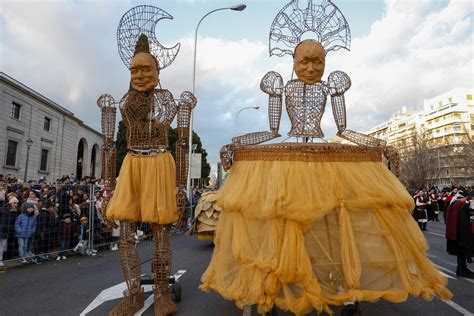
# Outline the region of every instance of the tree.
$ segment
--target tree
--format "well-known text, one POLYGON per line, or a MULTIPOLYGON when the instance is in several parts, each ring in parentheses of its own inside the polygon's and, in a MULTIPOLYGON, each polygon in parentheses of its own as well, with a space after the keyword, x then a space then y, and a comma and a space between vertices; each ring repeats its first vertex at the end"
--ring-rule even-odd
POLYGON ((431 187, 438 178, 439 172, 439 150, 430 147, 426 136, 422 132, 418 132, 411 138, 412 145, 410 148, 401 153, 400 170, 400 178, 408 188, 414 189, 418 188, 422 188, 426 186, 431 187))
MULTIPOLYGON (((126 128, 122 120, 119 123, 116 144, 117 153, 116 158, 116 168, 118 174, 122 163, 127 153, 126 128)), ((202 153, 201 177, 210 180, 208 179, 210 172, 210 165, 207 160, 207 154, 206 150, 202 147, 202 143, 199 136, 193 131, 193 144, 197 144, 196 148, 195 153, 202 153)), ((169 149, 174 158, 176 157, 176 143, 178 139, 178 133, 177 128, 173 128, 169 127, 168 136, 169 149)))

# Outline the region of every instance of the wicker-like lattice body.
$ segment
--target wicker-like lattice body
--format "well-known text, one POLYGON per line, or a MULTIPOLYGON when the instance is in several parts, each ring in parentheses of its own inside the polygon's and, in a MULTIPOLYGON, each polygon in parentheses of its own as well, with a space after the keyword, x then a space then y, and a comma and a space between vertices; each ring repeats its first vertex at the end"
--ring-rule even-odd
POLYGON ((116 118, 116 110, 114 98, 110 94, 105 94, 98 97, 97 103, 101 111, 101 124, 103 144, 101 149, 102 153, 102 171, 105 182, 106 190, 111 190, 115 187, 116 171, 115 159, 116 155, 116 150, 114 141, 116 118))
POLYGON ((288 135, 294 137, 299 137, 320 138, 324 136, 320 126, 321 119, 325 109, 327 92, 327 88, 324 83, 317 83, 309 86, 300 80, 290 80, 285 88, 285 94, 286 108, 291 124, 291 129, 288 135))
POLYGON ((177 106, 171 93, 167 90, 155 90, 143 93, 131 89, 120 101, 120 109, 124 123, 127 129, 127 144, 128 148, 147 150, 149 149, 168 148, 168 129, 177 112, 177 106))

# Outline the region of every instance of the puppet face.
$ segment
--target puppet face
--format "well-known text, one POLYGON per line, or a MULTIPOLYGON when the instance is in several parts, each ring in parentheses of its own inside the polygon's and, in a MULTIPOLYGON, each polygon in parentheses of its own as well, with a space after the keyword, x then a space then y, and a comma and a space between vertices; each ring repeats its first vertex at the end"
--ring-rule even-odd
POLYGON ((133 57, 130 69, 131 75, 131 82, 132 88, 136 90, 141 92, 152 91, 158 84, 158 71, 157 66, 153 58, 150 54, 146 53, 138 53, 133 57))
POLYGON ((312 84, 316 83, 320 81, 323 75, 325 67, 325 54, 324 49, 320 43, 311 40, 307 40, 300 43, 296 48, 294 54, 294 69, 297 76, 302 81, 307 84, 312 84))

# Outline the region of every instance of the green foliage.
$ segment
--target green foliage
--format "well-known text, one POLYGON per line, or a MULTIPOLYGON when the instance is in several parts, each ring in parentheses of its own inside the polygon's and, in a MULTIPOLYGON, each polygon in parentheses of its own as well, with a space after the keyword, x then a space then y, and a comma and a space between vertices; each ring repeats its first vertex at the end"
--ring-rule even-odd
MULTIPOLYGON (((122 120, 119 123, 116 144, 117 153, 116 158, 116 169, 118 174, 124 158, 127 152, 126 128, 122 120)), ((193 130, 193 144, 197 144, 197 149, 193 152, 202 154, 202 162, 201 177, 208 179, 210 172, 210 165, 207 160, 207 154, 206 149, 202 148, 202 144, 199 136, 193 130)), ((176 143, 178 139, 178 133, 177 128, 173 128, 169 127, 168 135, 169 149, 174 158, 176 157, 176 143)))

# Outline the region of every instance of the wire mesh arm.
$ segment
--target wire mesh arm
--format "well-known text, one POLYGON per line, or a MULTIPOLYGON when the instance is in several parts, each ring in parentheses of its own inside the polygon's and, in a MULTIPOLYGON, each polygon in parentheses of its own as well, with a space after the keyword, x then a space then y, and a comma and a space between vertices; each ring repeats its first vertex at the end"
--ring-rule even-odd
POLYGON ((178 127, 178 140, 176 146, 176 183, 178 187, 178 194, 177 198, 178 210, 182 215, 186 206, 186 193, 187 177, 189 165, 189 158, 188 154, 190 145, 188 141, 190 130, 190 122, 191 112, 197 102, 195 97, 190 91, 184 91, 181 95, 178 105, 177 123, 178 127))

